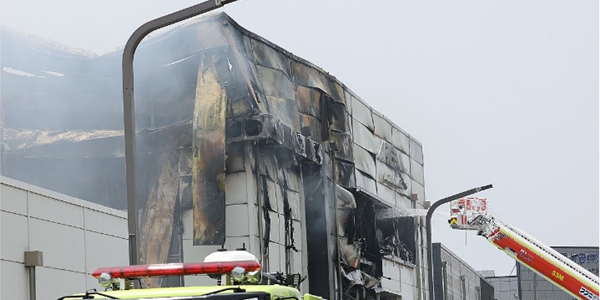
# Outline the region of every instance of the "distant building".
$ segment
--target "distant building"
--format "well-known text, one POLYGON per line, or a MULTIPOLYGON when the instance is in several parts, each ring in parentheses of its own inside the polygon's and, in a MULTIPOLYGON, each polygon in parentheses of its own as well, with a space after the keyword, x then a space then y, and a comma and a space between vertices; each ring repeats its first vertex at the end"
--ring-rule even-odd
POLYGON ((489 282, 478 272, 440 243, 432 243, 433 259, 433 275, 434 299, 453 300, 490 300, 494 299, 494 286, 489 282))
POLYGON ((514 300, 519 299, 518 282, 518 276, 501 276, 487 277, 486 275, 486 280, 493 285, 494 289, 494 300, 514 300))

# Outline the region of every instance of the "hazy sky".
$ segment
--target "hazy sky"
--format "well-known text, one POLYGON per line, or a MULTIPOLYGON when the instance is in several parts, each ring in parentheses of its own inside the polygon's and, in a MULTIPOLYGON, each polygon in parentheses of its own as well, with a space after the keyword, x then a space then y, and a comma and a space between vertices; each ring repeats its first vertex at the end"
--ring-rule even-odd
MULTIPOLYGON (((493 182, 495 188, 480 195, 490 198, 492 210, 502 219, 522 229, 548 245, 576 245, 599 246, 599 149, 598 0, 558 1, 463 1, 241 0, 223 9, 244 27, 325 69, 346 84, 372 106, 419 140, 424 145, 426 194, 431 201, 477 186, 493 182)), ((102 54, 123 46, 129 36, 138 26, 151 19, 197 3, 189 0, 172 1, 140 0, 1 0, 1 25, 102 54)), ((514 265, 513 261, 482 238, 449 229, 445 217, 434 219, 434 241, 442 242, 478 270, 493 269, 500 275, 508 275, 514 265)), ((447 211, 449 207, 443 205, 438 211, 447 211)))

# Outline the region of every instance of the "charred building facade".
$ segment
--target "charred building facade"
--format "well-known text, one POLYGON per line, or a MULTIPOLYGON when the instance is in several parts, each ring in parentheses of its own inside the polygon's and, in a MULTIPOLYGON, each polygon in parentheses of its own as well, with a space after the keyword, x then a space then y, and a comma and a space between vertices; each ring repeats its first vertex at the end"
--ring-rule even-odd
MULTIPOLYGON (((224 13, 199 19, 143 41, 135 57, 137 154, 140 213, 140 256, 143 264, 200 260, 207 254, 219 248, 245 248, 261 259, 264 271, 306 275, 302 288, 330 299, 396 299, 424 299, 428 286, 423 221, 420 217, 397 217, 387 211, 423 208, 424 196, 423 153, 421 144, 367 104, 334 77, 312 64, 244 29, 224 13)), ((117 209, 126 210, 122 119, 120 53, 97 56, 71 50, 47 41, 3 29, 2 58, 2 175, 117 209)), ((197 284, 209 278, 182 278, 149 283, 156 285, 197 284)))

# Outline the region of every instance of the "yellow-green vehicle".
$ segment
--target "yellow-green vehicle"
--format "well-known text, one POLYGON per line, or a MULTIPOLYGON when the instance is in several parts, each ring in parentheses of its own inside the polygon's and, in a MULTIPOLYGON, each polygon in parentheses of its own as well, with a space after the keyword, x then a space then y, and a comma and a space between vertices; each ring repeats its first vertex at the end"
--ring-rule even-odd
POLYGON ((292 299, 317 300, 322 298, 308 294, 302 295, 298 289, 301 279, 299 274, 284 276, 280 274, 269 274, 261 272, 261 266, 257 258, 248 252, 238 250, 234 251, 218 251, 207 256, 203 262, 197 263, 179 263, 108 267, 99 268, 91 274, 98 279, 101 290, 92 289, 82 293, 65 296, 58 299, 148 299, 193 300, 197 299, 218 300, 277 300, 292 299), (174 276, 186 276, 189 275, 207 275, 217 281, 217 285, 207 286, 172 287, 150 288, 138 288, 143 278, 174 276))

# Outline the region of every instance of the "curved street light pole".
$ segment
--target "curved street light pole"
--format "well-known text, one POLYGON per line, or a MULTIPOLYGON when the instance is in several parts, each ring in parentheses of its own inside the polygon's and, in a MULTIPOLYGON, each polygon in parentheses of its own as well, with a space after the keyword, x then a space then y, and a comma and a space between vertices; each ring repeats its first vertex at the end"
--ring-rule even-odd
POLYGON ((137 181, 136 158, 134 92, 133 59, 136 49, 143 38, 153 31, 184 20, 210 11, 221 7, 237 0, 209 0, 198 4, 149 21, 141 26, 131 35, 126 44, 124 49, 122 61, 124 121, 125 154, 126 172, 128 219, 129 243, 129 261, 131 265, 135 265, 139 264, 138 236, 139 228, 137 181))
POLYGON ((429 300, 434 300, 433 277, 433 263, 432 246, 431 223, 431 219, 435 209, 441 205, 460 198, 465 197, 478 192, 492 188, 492 183, 484 186, 474 188, 439 200, 434 203, 428 210, 426 217, 426 233, 428 246, 428 269, 429 291, 429 300))

